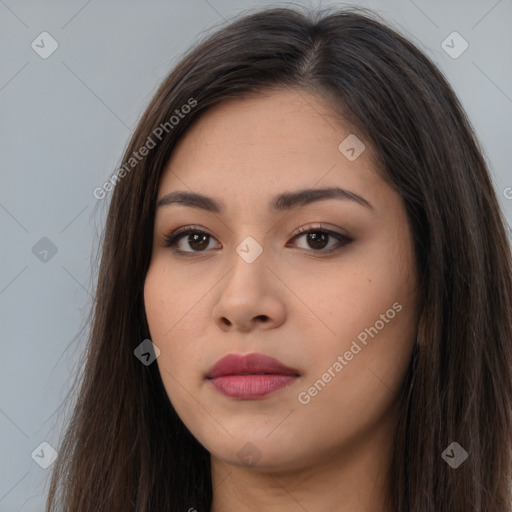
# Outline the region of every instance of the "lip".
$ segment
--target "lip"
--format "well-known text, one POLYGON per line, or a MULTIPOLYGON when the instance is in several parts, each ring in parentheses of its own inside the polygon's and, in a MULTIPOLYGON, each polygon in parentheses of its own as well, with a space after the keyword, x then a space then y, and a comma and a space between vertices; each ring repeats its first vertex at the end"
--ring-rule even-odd
POLYGON ((222 358, 211 368, 206 376, 207 379, 217 391, 227 396, 238 399, 253 399, 262 398, 279 390, 293 383, 300 375, 297 369, 286 366, 278 360, 267 355, 256 353, 248 354, 230 354, 222 358))

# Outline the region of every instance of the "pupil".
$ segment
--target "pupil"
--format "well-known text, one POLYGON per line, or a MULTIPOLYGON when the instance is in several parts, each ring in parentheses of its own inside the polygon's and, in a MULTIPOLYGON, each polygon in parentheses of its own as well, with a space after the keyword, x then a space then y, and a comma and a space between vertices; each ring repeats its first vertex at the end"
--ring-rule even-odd
POLYGON ((314 245, 316 243, 318 243, 318 239, 320 238, 324 238, 323 242, 325 242, 327 235, 326 233, 310 233, 308 239, 308 243, 313 239, 313 246, 315 248, 323 248, 324 244, 320 241, 320 247, 314 245))
POLYGON ((202 237, 203 238, 203 242, 202 246, 198 248, 200 250, 201 250, 207 247, 208 243, 203 243, 205 242, 208 235, 204 235, 194 234, 195 235, 190 235, 189 239, 189 242, 194 249, 196 249, 192 244, 196 243, 196 241, 197 239, 202 237), (190 239, 190 238, 192 238, 192 242, 190 239))

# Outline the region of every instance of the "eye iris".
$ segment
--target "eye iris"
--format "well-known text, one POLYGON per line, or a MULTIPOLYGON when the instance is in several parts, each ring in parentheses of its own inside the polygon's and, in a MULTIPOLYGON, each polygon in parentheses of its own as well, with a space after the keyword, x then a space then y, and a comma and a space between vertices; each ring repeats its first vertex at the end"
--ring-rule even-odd
POLYGON ((193 249, 196 250, 201 250, 205 249, 208 245, 208 235, 204 234, 190 234, 188 238, 188 242, 193 249), (202 242, 200 242, 201 247, 194 247, 193 243, 194 244, 197 243, 197 240, 202 238, 202 242))
POLYGON ((328 237, 328 233, 318 232, 311 232, 313 233, 308 233, 308 243, 313 242, 313 245, 309 244, 313 247, 317 249, 321 249, 325 247, 325 243, 328 237), (321 238, 323 238, 323 242, 320 242, 321 247, 314 245, 319 242, 317 241, 321 238))

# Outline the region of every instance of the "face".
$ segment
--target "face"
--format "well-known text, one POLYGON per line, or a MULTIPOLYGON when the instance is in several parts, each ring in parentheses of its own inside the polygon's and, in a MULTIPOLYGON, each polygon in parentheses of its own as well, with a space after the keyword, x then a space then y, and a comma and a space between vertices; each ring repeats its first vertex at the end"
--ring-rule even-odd
POLYGON ((228 100, 204 114, 179 141, 161 179, 157 202, 168 196, 156 210, 151 261, 144 287, 145 306, 152 342, 161 350, 156 362, 169 398, 183 422, 214 459, 232 465, 255 464, 259 468, 291 469, 323 461, 354 448, 387 426, 411 357, 416 331, 416 273, 410 229, 401 198, 374 172, 369 143, 338 120, 325 101, 304 91, 274 90, 257 97, 228 100), (177 191, 205 195, 218 203, 216 211, 211 202, 172 200, 169 194, 177 191), (298 190, 342 189, 328 197, 320 193, 292 198, 298 190), (180 232, 170 247, 166 240, 180 228, 190 228, 191 232, 180 232), (234 354, 250 358, 233 358, 211 370, 220 359, 234 354), (282 363, 277 364, 253 354, 268 356, 282 363))

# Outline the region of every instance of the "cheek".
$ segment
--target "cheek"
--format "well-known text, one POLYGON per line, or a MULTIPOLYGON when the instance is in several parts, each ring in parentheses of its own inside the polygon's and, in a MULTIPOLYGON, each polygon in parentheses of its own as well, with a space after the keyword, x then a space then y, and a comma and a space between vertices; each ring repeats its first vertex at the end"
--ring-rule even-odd
MULTIPOLYGON (((317 284, 322 283, 309 298, 318 327, 313 327, 310 333, 316 331, 316 343, 306 343, 302 346, 306 358, 311 362, 308 374, 300 390, 307 392, 311 388, 311 402, 322 408, 329 408, 328 403, 334 403, 338 405, 328 410, 334 419, 348 411, 365 417, 369 414, 380 414, 390 403, 401 386, 407 370, 415 340, 417 317, 414 267, 408 247, 378 241, 344 260, 343 272, 330 269, 329 279, 321 279, 316 274, 317 284), (337 356, 344 358, 341 363, 337 356)), ((306 294, 307 286, 303 283, 296 294, 306 294)))
POLYGON ((413 308, 404 304, 402 309, 379 330, 380 323, 375 327, 376 321, 380 318, 373 312, 384 313, 388 311, 386 307, 368 311, 354 319, 348 313, 338 317, 339 336, 336 341, 326 344, 317 342, 314 349, 307 347, 311 362, 306 377, 298 390, 302 394, 295 399, 300 403, 298 410, 309 428, 321 433, 321 437, 335 440, 349 439, 373 428, 380 423, 397 398, 408 368, 414 341, 415 316, 413 308))
POLYGON ((306 339, 321 340, 321 343, 310 343, 313 359, 318 359, 322 354, 343 353, 350 348, 351 343, 359 334, 362 342, 369 337, 365 330, 373 328, 377 322, 377 331, 389 332, 405 315, 393 309, 393 304, 398 303, 403 307, 410 302, 409 290, 403 281, 403 276, 395 276, 386 268, 368 268, 363 260, 354 258, 354 263, 345 262, 343 272, 325 272, 321 275, 317 273, 294 283, 294 292, 297 297, 304 298, 305 308, 299 304, 299 308, 304 311, 297 320, 301 323, 301 331, 307 334, 306 339), (383 321, 381 315, 386 316, 383 321))
POLYGON ((175 337, 175 332, 180 329, 182 324, 190 314, 201 294, 190 292, 194 289, 194 285, 182 286, 178 278, 167 271, 165 263, 156 259, 150 267, 146 276, 144 287, 144 302, 146 314, 153 342, 157 344, 157 339, 162 345, 161 350, 175 337))
POLYGON ((198 333, 201 329, 195 320, 198 314, 203 316, 207 313, 201 309, 205 306, 197 299, 204 293, 189 293, 184 289, 180 290, 176 287, 176 283, 164 272, 159 271, 156 265, 149 268, 144 287, 144 301, 146 314, 152 342, 159 348, 160 354, 156 361, 166 390, 170 399, 183 391, 183 386, 188 389, 191 379, 202 375, 202 370, 200 358, 202 353, 194 343, 190 333, 198 333))

